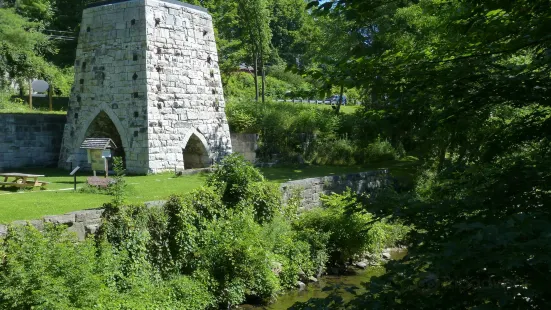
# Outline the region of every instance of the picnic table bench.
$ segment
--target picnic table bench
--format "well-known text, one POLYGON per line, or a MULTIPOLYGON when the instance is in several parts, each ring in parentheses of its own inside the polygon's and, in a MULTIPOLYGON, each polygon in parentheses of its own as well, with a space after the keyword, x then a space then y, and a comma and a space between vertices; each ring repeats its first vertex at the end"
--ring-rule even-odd
POLYGON ((38 178, 46 176, 42 175, 27 174, 19 173, 0 173, 0 180, 3 176, 4 178, 3 182, 0 182, 0 184, 4 189, 6 186, 21 187, 19 188, 30 187, 42 187, 50 183, 49 182, 39 181, 38 178))

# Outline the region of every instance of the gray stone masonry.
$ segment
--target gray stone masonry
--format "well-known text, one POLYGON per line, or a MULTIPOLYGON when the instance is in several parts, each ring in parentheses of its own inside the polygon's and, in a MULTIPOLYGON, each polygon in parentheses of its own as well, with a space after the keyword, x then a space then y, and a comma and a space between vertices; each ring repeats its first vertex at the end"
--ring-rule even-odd
POLYGON ((26 167, 55 167, 57 163, 65 119, 65 115, 33 114, 0 114, 0 171, 4 171, 26 167))
MULTIPOLYGON (((376 171, 364 172, 339 176, 331 176, 291 181, 280 185, 284 202, 288 200, 297 190, 301 195, 301 202, 302 206, 300 211, 304 211, 321 206, 320 196, 323 194, 340 193, 344 192, 348 186, 356 193, 364 193, 389 184, 388 172, 385 170, 378 170, 376 171)), ((101 215, 104 209, 95 209, 89 210, 77 211, 62 215, 50 216, 45 216, 42 220, 24 221, 16 221, 11 223, 14 225, 26 225, 28 223, 41 231, 44 227, 44 223, 64 224, 68 226, 68 230, 75 233, 80 240, 84 240, 87 235, 95 233, 101 224, 101 215)), ((153 201, 144 203, 148 207, 159 207, 163 205, 165 201, 153 201)), ((0 237, 4 236, 7 232, 7 225, 0 225, 0 237)))
POLYGON ((181 168, 197 168, 206 167, 232 152, 229 128, 225 114, 225 106, 212 20, 211 16, 203 9, 174 1, 150 0, 132 0, 94 6, 84 9, 75 64, 75 78, 70 100, 59 163, 61 167, 67 168, 66 157, 76 155, 78 161, 86 161, 86 153, 78 148, 88 134, 88 129, 101 111, 108 115, 120 137, 125 156, 127 171, 131 173, 154 173, 181 168), (184 153, 193 162, 186 165, 184 153))
POLYGON ((322 202, 320 199, 321 195, 327 195, 333 193, 343 193, 348 187, 357 194, 366 193, 390 184, 390 182, 387 170, 378 170, 338 176, 338 175, 292 181, 281 184, 280 188, 282 192, 284 202, 286 202, 294 195, 298 192, 301 202, 301 211, 309 210, 321 206, 322 202))
POLYGON ((258 134, 235 133, 231 133, 232 150, 235 153, 241 154, 248 161, 252 163, 256 162, 256 151, 258 147, 257 143, 258 139, 258 134))
MULTIPOLYGON (((62 215, 44 216, 41 220, 21 221, 15 221, 10 224, 15 225, 30 225, 41 231, 44 229, 45 223, 51 223, 57 225, 66 225, 68 230, 75 233, 79 240, 84 240, 87 235, 96 233, 101 224, 101 216, 104 210, 102 209, 94 209, 90 210, 76 211, 62 215)), ((7 225, 0 225, 0 236, 4 236, 7 232, 7 225)))

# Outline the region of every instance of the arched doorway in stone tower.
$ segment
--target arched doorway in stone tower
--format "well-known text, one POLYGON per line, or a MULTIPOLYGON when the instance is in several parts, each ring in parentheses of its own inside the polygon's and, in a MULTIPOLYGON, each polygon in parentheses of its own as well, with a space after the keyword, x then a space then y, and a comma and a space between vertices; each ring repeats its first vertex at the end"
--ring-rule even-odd
MULTIPOLYGON (((122 157, 123 159, 123 163, 125 163, 125 154, 121 137, 115 125, 107 113, 101 110, 90 124, 87 130, 84 138, 111 138, 116 145, 118 149, 112 150, 112 157, 122 157)), ((112 158, 109 160, 110 168, 112 163, 112 158)))
POLYGON ((210 160, 208 151, 204 141, 196 133, 192 133, 183 151, 184 169, 190 169, 205 168, 210 166, 210 160))

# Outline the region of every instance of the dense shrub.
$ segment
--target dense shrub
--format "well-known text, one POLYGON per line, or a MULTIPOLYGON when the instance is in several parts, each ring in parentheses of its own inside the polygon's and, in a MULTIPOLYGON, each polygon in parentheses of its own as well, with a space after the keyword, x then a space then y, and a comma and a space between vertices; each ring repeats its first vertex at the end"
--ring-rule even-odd
POLYGON ((261 238, 266 246, 274 255, 274 268, 279 277, 281 286, 288 288, 293 288, 299 279, 299 275, 303 273, 308 276, 315 275, 318 269, 325 267, 325 261, 321 262, 315 259, 317 253, 311 254, 312 251, 316 251, 316 249, 312 249, 308 240, 294 230, 289 220, 281 216, 277 216, 271 222, 264 224, 261 234, 261 238))
POLYGON ((374 114, 369 114, 362 109, 358 112, 351 114, 342 114, 337 115, 330 109, 323 109, 315 105, 307 104, 276 102, 269 101, 263 104, 248 100, 231 100, 226 109, 230 129, 235 132, 259 133, 259 140, 257 154, 261 160, 278 160, 283 163, 295 163, 299 161, 324 165, 347 165, 364 164, 397 159, 404 153, 402 144, 398 143, 400 152, 388 141, 376 135, 380 131, 377 126, 383 122, 374 114), (370 119, 366 120, 366 115, 370 115, 370 119))
POLYGON ((303 236, 309 236, 310 243, 313 249, 320 251, 326 250, 329 256, 328 263, 339 265, 343 265, 367 252, 372 253, 379 253, 386 247, 392 246, 400 239, 404 237, 408 230, 403 225, 395 224, 385 221, 375 221, 374 217, 358 202, 357 195, 349 190, 342 194, 336 194, 322 197, 323 203, 323 208, 316 209, 302 215, 296 224, 297 230, 301 230, 303 236))
POLYGON ((126 250, 113 248, 107 241, 95 246, 92 239, 77 243, 76 237, 68 232, 62 227, 47 226, 43 233, 30 226, 10 227, 8 234, 2 243, 0 254, 4 257, 0 270, 0 309, 163 309, 204 309, 213 304, 214 299, 203 285, 189 277, 181 276, 165 281, 137 269, 128 267, 129 252, 136 254, 136 249, 132 249, 132 239, 125 243, 126 250))
POLYGON ((328 264, 341 264, 365 251, 379 251, 384 246, 388 246, 400 232, 387 222, 371 223, 372 217, 358 206, 355 196, 350 192, 325 198, 325 208, 297 215, 298 203, 294 200, 283 206, 278 186, 265 182, 261 174, 241 157, 229 156, 209 178, 207 187, 203 187, 183 196, 172 196, 162 208, 106 204, 101 228, 95 238, 80 242, 62 227, 46 226, 44 234, 29 226, 10 227, 8 234, 0 243, 0 309, 200 309, 233 307, 251 297, 257 300, 270 301, 285 289, 294 287, 301 277, 320 276, 328 264))
POLYGON ((385 161, 394 160, 399 158, 398 152, 396 150, 389 141, 378 138, 374 142, 370 143, 367 147, 360 152, 359 157, 361 161, 366 162, 378 162, 385 161))
POLYGON ((281 212, 282 201, 281 200, 281 195, 278 184, 276 184, 265 182, 256 182, 250 184, 246 189, 243 199, 238 203, 244 208, 253 207, 254 217, 257 222, 261 224, 270 222, 271 220, 281 212))
MULTIPOLYGON (((265 96, 273 100, 281 99, 285 98, 287 94, 299 94, 311 92, 313 86, 301 76, 290 72, 285 72, 285 66, 272 66, 269 71, 266 77, 265 96)), ((253 100, 255 97, 255 92, 254 77, 253 73, 241 72, 235 72, 228 75, 225 81, 224 90, 227 98, 236 99, 253 100)), ((258 84, 259 82, 259 95, 261 91, 261 79, 259 75, 258 84)))
POLYGON ((314 141, 315 147, 311 148, 311 152, 308 157, 313 163, 321 165, 352 165, 356 164, 357 148, 351 140, 347 139, 319 139, 314 141))
POLYGON ((213 173, 207 178, 207 185, 220 191, 223 203, 227 206, 231 208, 235 207, 245 197, 249 184, 256 182, 260 182, 264 180, 262 174, 249 163, 240 155, 234 154, 228 156, 218 165, 213 173))
POLYGON ((63 232, 63 229, 47 225, 44 235, 31 226, 10 227, 9 232, 2 243, 1 257, 3 261, 0 267, 0 309, 29 309, 33 307, 37 309, 68 309, 72 306, 80 308, 92 305, 101 295, 107 293, 107 287, 102 283, 100 275, 95 273, 96 266, 93 258, 95 254, 95 248, 91 242, 77 243, 75 237, 63 232))
POLYGON ((238 72, 230 74, 227 78, 226 83, 224 89, 224 93, 227 98, 241 98, 251 100, 255 98, 254 78, 252 74, 243 72, 238 72))
POLYGON ((281 102, 268 102, 264 104, 241 100, 236 100, 229 103, 227 109, 228 120, 232 131, 241 132, 258 133, 260 137, 258 154, 261 158, 269 160, 276 154, 281 161, 296 161, 299 155, 305 157, 314 144, 315 137, 334 139, 339 124, 338 117, 328 109, 320 109, 314 105, 285 103, 281 102))
POLYGON ((243 302, 248 294, 264 299, 269 299, 280 291, 279 282, 276 276, 271 270, 271 254, 264 248, 264 244, 260 238, 261 226, 254 221, 252 210, 230 210, 226 217, 210 222, 201 237, 203 244, 195 254, 197 258, 197 269, 195 275, 208 285, 211 291, 217 293, 219 303, 226 306, 236 305, 243 302))
POLYGON ((354 195, 349 191, 341 196, 336 194, 329 196, 323 197, 324 207, 303 214, 298 223, 301 228, 328 234, 327 250, 332 263, 343 265, 356 256, 363 254, 368 248, 372 241, 367 229, 372 218, 371 214, 364 212, 358 212, 351 214, 347 214, 346 210, 357 203, 354 195))

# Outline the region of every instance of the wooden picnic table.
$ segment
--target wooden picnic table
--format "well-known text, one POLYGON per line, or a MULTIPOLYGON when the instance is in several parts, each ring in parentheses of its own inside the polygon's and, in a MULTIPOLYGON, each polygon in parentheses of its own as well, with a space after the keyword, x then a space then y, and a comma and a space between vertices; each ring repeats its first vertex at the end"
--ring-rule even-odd
POLYGON ((11 186, 23 188, 24 187, 41 187, 49 183, 47 182, 39 181, 38 178, 46 176, 44 175, 25 174, 21 173, 0 173, 0 180, 2 176, 4 178, 3 182, 0 182, 0 186, 1 184, 3 189, 6 186, 11 186))

